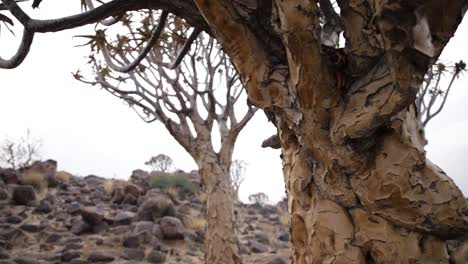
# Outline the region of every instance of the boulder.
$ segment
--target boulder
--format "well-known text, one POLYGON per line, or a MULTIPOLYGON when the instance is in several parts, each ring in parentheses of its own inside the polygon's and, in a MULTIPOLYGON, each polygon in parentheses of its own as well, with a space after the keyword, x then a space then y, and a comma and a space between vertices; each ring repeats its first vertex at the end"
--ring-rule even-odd
POLYGON ((144 194, 145 192, 152 188, 151 183, 151 175, 147 172, 143 170, 138 169, 133 171, 131 176, 130 177, 129 181, 134 184, 140 187, 144 194))
POLYGON ((286 264, 287 262, 281 258, 278 257, 268 262, 267 264, 286 264))
POLYGON ((158 199, 157 197, 150 198, 143 202, 139 207, 137 213, 137 219, 140 221, 155 221, 160 218, 166 216, 175 216, 176 211, 175 210, 174 205, 171 200, 161 195, 158 199))
POLYGON ((268 250, 267 246, 260 242, 254 240, 250 240, 249 242, 248 240, 248 246, 251 252, 254 253, 263 253, 268 251, 268 250))
POLYGON ((153 250, 154 251, 151 251, 147 258, 147 261, 150 263, 164 263, 165 261, 165 254, 164 256, 161 252, 153 250))
POLYGON ((9 184, 18 184, 19 182, 20 174, 21 173, 11 168, 0 168, 0 178, 4 183, 9 184))
POLYGON ((80 209, 80 213, 84 222, 92 226, 96 226, 102 223, 104 219, 104 213, 99 211, 96 207, 84 207, 80 209))
POLYGON ((145 255, 145 251, 143 249, 129 248, 128 248, 123 251, 122 258, 128 260, 142 261, 144 259, 145 255))
POLYGON ((56 177, 57 167, 57 163, 55 160, 49 159, 50 160, 42 161, 36 161, 29 166, 24 169, 22 169, 23 174, 29 173, 32 172, 39 173, 43 175, 48 187, 55 187, 57 186, 59 182, 57 178, 56 177))
POLYGON ((127 225, 131 224, 136 215, 135 213, 127 211, 120 211, 112 220, 113 224, 116 225, 127 225))
POLYGON ((36 192, 33 186, 27 185, 18 185, 13 187, 12 196, 12 200, 14 204, 19 205, 30 205, 36 202, 36 192))
POLYGON ((134 184, 130 183, 129 182, 126 186, 125 184, 124 191, 125 195, 130 194, 137 198, 142 194, 142 192, 141 188, 134 184))
POLYGON ((181 221, 177 218, 169 216, 166 216, 161 219, 160 224, 161 231, 164 238, 169 240, 173 240, 184 239, 185 229, 181 221))
POLYGON ((90 253, 87 260, 92 263, 99 262, 112 262, 115 258, 115 252, 109 251, 105 251, 101 250, 99 251, 95 251, 90 253))

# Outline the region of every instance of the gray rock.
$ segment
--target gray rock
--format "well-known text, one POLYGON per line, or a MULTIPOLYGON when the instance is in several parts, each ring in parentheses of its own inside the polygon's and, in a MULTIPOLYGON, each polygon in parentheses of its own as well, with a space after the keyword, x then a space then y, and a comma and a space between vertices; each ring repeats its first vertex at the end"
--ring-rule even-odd
POLYGON ((118 213, 117 214, 113 219, 112 218, 114 224, 117 225, 128 225, 132 222, 136 215, 135 213, 127 211, 122 211, 118 213))
POLYGON ((96 262, 112 262, 115 258, 115 252, 109 251, 95 251, 89 254, 88 261, 93 263, 96 262))
POLYGON ((40 201, 38 206, 35 208, 35 212, 42 214, 47 214, 51 212, 53 208, 49 201, 43 199, 43 200, 40 201))
POLYGON ((127 248, 136 248, 140 247, 141 243, 141 236, 137 235, 129 235, 123 242, 123 246, 127 248))
POLYGON ((46 227, 39 224, 33 223, 26 223, 19 226, 20 229, 30 233, 36 233, 43 230, 46 227))
POLYGON ((80 235, 86 232, 88 232, 92 230, 92 226, 88 225, 88 224, 81 220, 78 220, 73 223, 70 230, 72 233, 76 235, 80 235))
POLYGON ((32 165, 28 167, 23 170, 23 173, 30 171, 33 171, 42 174, 47 182, 47 186, 50 187, 55 187, 58 185, 58 181, 56 176, 57 168, 57 163, 55 160, 49 159, 50 160, 42 161, 35 161, 32 165))
POLYGON ((138 209, 137 216, 138 221, 155 221, 159 218, 166 216, 175 216, 176 210, 175 212, 174 204, 167 198, 162 195, 159 197, 150 198, 143 202, 138 209))
POLYGON ((278 236, 278 240, 286 242, 290 240, 290 236, 289 233, 285 232, 282 233, 278 236))
POLYGON ((263 253, 268 251, 268 250, 267 246, 257 241, 253 240, 249 241, 248 240, 248 244, 249 248, 252 253, 263 253))
POLYGON ((160 224, 161 231, 164 238, 170 240, 184 239, 185 229, 181 221, 177 218, 169 216, 166 216, 161 219, 160 224))
POLYGON ((5 168, 7 169, 0 168, 0 178, 4 183, 9 184, 18 184, 19 182, 20 173, 19 172, 15 170, 10 168, 5 168))
POLYGON ((12 197, 12 201, 17 205, 30 205, 36 202, 36 192, 34 188, 32 186, 28 185, 18 185, 13 188, 12 197))
POLYGON ((81 252, 79 251, 74 250, 71 250, 63 252, 61 256, 61 260, 68 263, 69 262, 74 259, 82 257, 81 256, 81 252))
POLYGON ((22 218, 16 215, 13 215, 5 217, 4 221, 7 223, 12 224, 18 224, 22 222, 23 220, 22 218))
POLYGON ((286 261, 285 261, 281 258, 278 257, 268 262, 267 264, 286 264, 286 261))
POLYGON ((140 187, 144 193, 150 189, 151 189, 151 177, 149 173, 143 170, 134 170, 129 180, 131 182, 136 185, 140 187))
POLYGON ((37 264, 42 263, 44 262, 40 262, 36 259, 31 258, 27 257, 18 257, 14 259, 14 263, 21 264, 37 264))
POLYGON ((145 255, 145 251, 141 249, 129 248, 128 248, 123 251, 122 258, 128 260, 133 260, 140 261, 144 259, 145 255))
POLYGON ((164 263, 165 259, 165 255, 158 251, 154 251, 154 250, 148 255, 147 260, 148 262, 153 263, 164 263))
POLYGON ((104 219, 104 213, 98 211, 96 207, 84 207, 80 209, 80 213, 84 222, 92 226, 94 226, 98 225, 102 223, 104 219))

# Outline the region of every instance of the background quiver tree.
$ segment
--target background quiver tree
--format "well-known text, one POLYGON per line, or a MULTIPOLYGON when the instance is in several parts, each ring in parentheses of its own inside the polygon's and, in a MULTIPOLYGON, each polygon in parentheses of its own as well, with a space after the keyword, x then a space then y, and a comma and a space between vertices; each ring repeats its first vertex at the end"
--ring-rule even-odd
POLYGON ((466 63, 461 60, 460 61, 451 65, 445 64, 441 62, 438 62, 432 65, 425 76, 417 95, 416 102, 416 108, 418 113, 417 117, 421 127, 425 128, 429 122, 431 120, 441 112, 446 104, 449 94, 454 83, 466 69, 466 63), (446 75, 448 75, 448 84, 446 84, 447 79, 446 75))
POLYGON ((245 161, 241 160, 233 160, 230 167, 230 177, 233 195, 233 199, 234 199, 238 201, 239 199, 239 190, 241 185, 244 181, 245 179, 244 174, 245 176, 245 171, 248 164, 245 161))
POLYGON ((158 154, 158 155, 151 157, 147 162, 146 160, 145 165, 150 166, 151 166, 154 171, 163 172, 163 173, 167 172, 171 169, 173 165, 173 161, 171 157, 167 155, 163 154, 158 154))
POLYGON ((207 213, 207 228, 205 238, 205 257, 207 263, 241 263, 236 231, 229 171, 235 142, 240 132, 257 110, 251 104, 242 104, 246 99, 243 87, 233 67, 214 39, 206 34, 200 34, 199 28, 191 29, 184 20, 164 12, 149 11, 145 12, 134 12, 125 14, 120 20, 124 28, 117 33, 113 39, 106 37, 106 29, 97 29, 95 35, 82 37, 88 38, 91 51, 89 63, 92 68, 94 80, 84 79, 82 71, 77 71, 74 75, 76 79, 89 84, 99 86, 113 95, 125 101, 146 122, 160 121, 174 138, 193 158, 198 166, 201 179, 201 187, 206 199, 207 213), (216 137, 221 140, 215 142, 216 137))

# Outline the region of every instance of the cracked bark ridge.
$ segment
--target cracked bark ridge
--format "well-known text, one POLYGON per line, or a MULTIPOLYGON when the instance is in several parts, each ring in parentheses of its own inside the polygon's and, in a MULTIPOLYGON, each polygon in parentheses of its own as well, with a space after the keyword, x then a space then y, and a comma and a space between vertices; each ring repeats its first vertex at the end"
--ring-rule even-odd
MULTIPOLYGON (((183 17, 191 23, 199 23, 202 16, 206 21, 206 27, 199 26, 217 38, 231 59, 247 88, 249 101, 273 113, 282 149, 283 171, 291 217, 292 243, 294 247, 293 263, 449 263, 446 240, 468 233, 468 205, 463 195, 450 178, 427 159, 423 148, 424 142, 412 105, 423 76, 453 35, 468 7, 468 0, 338 0, 346 44, 342 56, 338 56, 339 50, 332 50, 340 60, 330 60, 321 44, 322 28, 319 23, 320 7, 316 1, 298 0, 285 1, 223 0, 161 1, 143 1, 183 17)), ((224 262, 211 258, 208 263, 236 263, 236 256, 227 248, 219 248, 227 251, 224 262)), ((53 27, 49 23, 32 21, 48 31, 67 28, 60 24, 53 27)), ((221 204, 225 204, 224 184, 220 183, 221 191, 215 194, 221 204)), ((210 203, 215 212, 224 212, 213 199, 210 203)), ((222 239, 223 232, 210 234, 213 239, 222 239)), ((71 25, 76 26, 84 21, 73 18, 71 25)), ((225 229, 233 228, 227 219, 225 229)), ((5 4, 12 0, 1 0, 5 4)), ((206 170, 218 170, 213 167, 206 170)))
POLYGON ((445 240, 468 232, 467 202, 452 180, 426 158, 424 150, 425 139, 421 135, 412 103, 427 68, 437 57, 460 22, 467 1, 453 1, 445 7, 441 1, 372 1, 344 0, 339 2, 347 42, 344 50, 346 65, 343 73, 325 63, 327 59, 321 44, 317 4, 310 1, 275 1, 273 9, 275 27, 286 51, 287 67, 287 82, 275 83, 274 89, 266 84, 271 82, 257 80, 270 78, 266 70, 271 62, 256 37, 236 14, 229 11, 231 7, 227 1, 199 1, 197 5, 235 64, 249 90, 249 99, 273 113, 282 149, 283 169, 291 218, 292 241, 294 248, 293 263, 448 263, 449 258, 445 240), (347 77, 345 88, 337 77, 338 73, 347 77), (292 102, 287 104, 274 103, 286 96, 292 102), (426 33, 422 29, 430 29, 430 39, 426 33), (279 98, 274 96, 279 89, 282 93, 279 98))

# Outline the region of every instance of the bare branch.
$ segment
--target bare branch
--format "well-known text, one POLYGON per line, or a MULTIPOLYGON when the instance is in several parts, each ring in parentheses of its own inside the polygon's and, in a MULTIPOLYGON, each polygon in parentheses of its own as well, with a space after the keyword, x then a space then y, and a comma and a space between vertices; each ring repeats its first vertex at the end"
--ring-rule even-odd
POLYGON ((15 68, 21 64, 28 54, 30 50, 31 45, 33 41, 34 36, 34 32, 30 31, 29 30, 25 28, 23 32, 23 36, 20 44, 17 51, 10 59, 6 60, 0 57, 0 68, 6 69, 10 69, 15 68))

